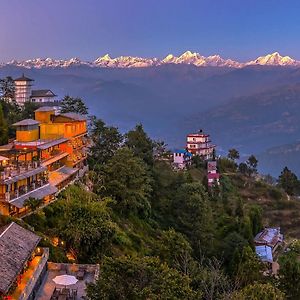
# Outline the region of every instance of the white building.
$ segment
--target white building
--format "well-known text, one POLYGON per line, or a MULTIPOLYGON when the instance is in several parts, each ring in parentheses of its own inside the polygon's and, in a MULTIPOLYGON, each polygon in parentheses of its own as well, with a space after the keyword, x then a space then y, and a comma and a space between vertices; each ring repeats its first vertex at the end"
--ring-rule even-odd
POLYGON ((30 101, 31 93, 31 89, 32 83, 34 80, 24 76, 24 73, 22 76, 14 80, 15 86, 15 101, 20 105, 24 105, 25 102, 30 101))
POLYGON ((32 90, 30 98, 31 100, 31 102, 42 103, 48 103, 57 101, 56 96, 51 90, 47 89, 42 89, 44 90, 32 90))
POLYGON ((194 155, 198 155, 202 157, 206 160, 212 159, 215 147, 216 146, 211 144, 210 136, 208 134, 204 134, 202 130, 201 130, 197 133, 187 135, 187 150, 194 155))

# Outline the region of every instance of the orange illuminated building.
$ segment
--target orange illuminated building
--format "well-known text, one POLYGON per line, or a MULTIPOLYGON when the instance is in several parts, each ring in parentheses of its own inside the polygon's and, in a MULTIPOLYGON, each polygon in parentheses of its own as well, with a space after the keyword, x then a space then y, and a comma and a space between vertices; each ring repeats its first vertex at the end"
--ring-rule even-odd
POLYGON ((0 157, 0 214, 21 216, 27 214, 29 210, 27 199, 31 198, 40 199, 42 204, 46 204, 51 201, 60 190, 80 176, 84 174, 87 169, 86 162, 86 153, 88 144, 87 131, 87 121, 83 116, 73 113, 68 113, 56 114, 55 110, 51 107, 41 107, 35 111, 35 119, 29 119, 23 120, 14 124, 16 128, 16 140, 9 144, 0 147, 0 154, 3 157, 2 162, 0 157))

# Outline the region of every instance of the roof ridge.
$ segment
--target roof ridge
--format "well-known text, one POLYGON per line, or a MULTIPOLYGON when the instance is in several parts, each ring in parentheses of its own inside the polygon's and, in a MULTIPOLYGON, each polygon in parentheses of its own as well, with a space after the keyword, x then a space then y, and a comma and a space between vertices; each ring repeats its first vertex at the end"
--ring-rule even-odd
POLYGON ((15 225, 16 223, 12 221, 9 225, 10 226, 6 226, 8 227, 0 234, 0 239, 14 223, 15 225))

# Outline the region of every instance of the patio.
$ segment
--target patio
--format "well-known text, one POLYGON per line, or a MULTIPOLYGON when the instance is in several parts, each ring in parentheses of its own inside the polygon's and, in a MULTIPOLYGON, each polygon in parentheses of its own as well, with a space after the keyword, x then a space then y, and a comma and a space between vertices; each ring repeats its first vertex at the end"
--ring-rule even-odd
POLYGON ((52 296, 57 297, 51 299, 83 299, 86 295, 85 291, 87 283, 94 282, 98 278, 99 270, 99 265, 88 265, 68 264, 64 264, 48 263, 48 270, 44 280, 37 294, 36 299, 39 300, 49 300, 52 296), (78 280, 76 284, 67 286, 67 287, 57 284, 52 280, 57 276, 66 274, 72 275, 76 277, 78 280), (71 295, 73 298, 65 296, 65 298, 62 294, 71 295), (76 291, 76 295, 74 295, 74 291, 76 291))

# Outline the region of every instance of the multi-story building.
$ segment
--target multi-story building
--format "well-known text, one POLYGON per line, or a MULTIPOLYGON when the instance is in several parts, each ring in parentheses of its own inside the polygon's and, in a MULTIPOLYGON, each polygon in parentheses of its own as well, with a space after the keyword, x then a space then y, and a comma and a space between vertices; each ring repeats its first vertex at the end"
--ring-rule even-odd
POLYGON ((41 105, 54 105, 58 106, 59 100, 58 102, 57 96, 51 90, 47 89, 32 90, 32 86, 34 80, 27 77, 23 74, 22 76, 14 80, 15 86, 15 100, 18 104, 22 106, 26 102, 33 102, 37 103, 41 105))
POLYGON ((29 119, 23 120, 14 124, 16 128, 16 139, 12 143, 0 147, 0 181, 0 213, 5 215, 20 216, 26 215, 31 209, 27 199, 40 199, 40 205, 45 205, 52 201, 57 193, 63 188, 78 177, 83 175, 87 170, 86 162, 88 141, 87 134, 87 122, 85 118, 77 114, 72 113, 56 114, 53 107, 41 107, 35 111, 35 119, 29 119))
POLYGON ((208 160, 213 158, 214 150, 216 146, 212 144, 211 143, 210 136, 207 134, 203 133, 202 129, 197 133, 187 135, 187 150, 194 155, 198 155, 202 157, 203 159, 208 160))
POLYGON ((14 80, 15 86, 15 101, 20 105, 24 105, 24 103, 30 101, 32 83, 34 80, 24 76, 24 73, 22 76, 14 80))

